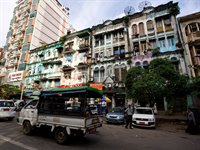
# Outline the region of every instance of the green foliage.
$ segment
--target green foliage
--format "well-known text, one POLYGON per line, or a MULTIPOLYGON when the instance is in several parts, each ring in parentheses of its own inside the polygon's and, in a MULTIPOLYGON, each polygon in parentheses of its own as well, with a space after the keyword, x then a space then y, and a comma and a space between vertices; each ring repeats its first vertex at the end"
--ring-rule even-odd
POLYGON ((187 77, 181 75, 176 71, 174 66, 169 60, 165 59, 154 59, 150 64, 148 68, 144 70, 144 69, 136 67, 131 68, 127 73, 125 85, 126 85, 128 98, 132 98, 138 100, 140 104, 144 105, 148 103, 151 105, 166 96, 168 101, 170 99, 174 100, 174 97, 179 96, 184 96, 186 95, 187 83, 187 77))
POLYGON ((152 50, 152 56, 158 56, 160 53, 160 48, 158 47, 153 49, 152 50))
POLYGON ((200 76, 199 76, 195 78, 192 78, 190 82, 187 87, 188 91, 188 93, 194 94, 198 94, 200 91, 200 76))
POLYGON ((18 88, 19 87, 13 86, 15 85, 3 84, 5 85, 0 85, 0 98, 7 99, 8 99, 14 95, 21 92, 18 88))
POLYGON ((130 99, 131 98, 133 97, 132 92, 132 90, 133 82, 139 79, 142 75, 144 71, 142 68, 138 67, 132 67, 134 68, 130 68, 127 73, 126 76, 125 83, 127 90, 127 95, 130 99))

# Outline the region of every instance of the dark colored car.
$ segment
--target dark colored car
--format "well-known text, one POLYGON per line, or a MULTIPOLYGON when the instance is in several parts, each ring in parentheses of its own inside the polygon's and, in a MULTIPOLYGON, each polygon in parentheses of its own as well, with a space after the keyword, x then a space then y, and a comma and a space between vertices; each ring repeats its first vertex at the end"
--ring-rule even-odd
POLYGON ((121 124, 125 122, 124 111, 124 109, 120 107, 116 107, 111 110, 111 111, 107 113, 106 118, 107 123, 120 123, 121 124))

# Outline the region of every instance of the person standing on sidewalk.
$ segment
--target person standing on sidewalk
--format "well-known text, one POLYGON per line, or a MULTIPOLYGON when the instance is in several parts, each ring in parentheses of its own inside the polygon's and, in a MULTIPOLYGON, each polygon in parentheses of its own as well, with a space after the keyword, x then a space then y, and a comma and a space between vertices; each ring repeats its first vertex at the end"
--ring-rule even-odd
POLYGON ((128 128, 128 125, 131 130, 132 128, 132 120, 133 110, 130 104, 129 104, 127 109, 125 110, 126 116, 126 123, 125 128, 128 128))
POLYGON ((186 130, 186 132, 189 132, 191 134, 195 134, 197 126, 196 121, 194 114, 191 109, 192 108, 188 108, 188 113, 187 111, 188 115, 187 113, 188 126, 186 130))

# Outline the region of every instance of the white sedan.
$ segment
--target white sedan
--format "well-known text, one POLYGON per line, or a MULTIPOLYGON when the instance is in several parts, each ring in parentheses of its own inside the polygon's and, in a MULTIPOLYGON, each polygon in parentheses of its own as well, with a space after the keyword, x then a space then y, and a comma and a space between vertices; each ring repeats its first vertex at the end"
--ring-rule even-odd
POLYGON ((15 118, 16 113, 15 108, 16 108, 13 101, 11 100, 0 100, 0 119, 6 119, 11 120, 15 118))
POLYGON ((132 117, 132 123, 134 126, 149 127, 155 128, 156 121, 154 113, 152 108, 148 107, 136 107, 134 111, 134 113, 132 117))

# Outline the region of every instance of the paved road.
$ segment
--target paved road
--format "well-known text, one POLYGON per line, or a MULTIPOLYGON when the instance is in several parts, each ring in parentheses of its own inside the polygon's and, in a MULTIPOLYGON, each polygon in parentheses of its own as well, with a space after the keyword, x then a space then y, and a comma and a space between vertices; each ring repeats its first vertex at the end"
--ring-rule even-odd
POLYGON ((42 130, 37 131, 33 136, 27 136, 22 134, 21 126, 17 125, 16 120, 12 121, 0 121, 0 150, 65 150, 63 149, 78 150, 82 149, 91 150, 108 150, 106 149, 113 150, 111 149, 120 150, 155 150, 199 150, 200 146, 200 135, 190 135, 186 134, 181 126, 168 125, 160 125, 155 129, 144 129, 138 128, 130 129, 126 129, 121 125, 116 125, 104 124, 102 128, 98 130, 98 133, 89 135, 82 139, 74 138, 71 140, 69 145, 58 145, 55 141, 52 135, 42 130))

